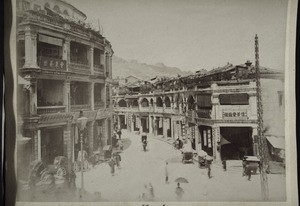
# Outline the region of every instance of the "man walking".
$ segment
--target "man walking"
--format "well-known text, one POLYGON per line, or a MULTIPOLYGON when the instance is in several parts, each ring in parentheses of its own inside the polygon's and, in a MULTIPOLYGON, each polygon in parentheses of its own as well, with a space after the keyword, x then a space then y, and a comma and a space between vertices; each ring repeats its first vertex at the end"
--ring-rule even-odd
POLYGON ((177 183, 177 188, 176 186, 175 192, 177 200, 178 201, 182 200, 182 199, 184 192, 183 188, 180 187, 180 183, 177 183))
POLYGON ((222 160, 223 170, 226 171, 227 169, 226 160, 224 159, 222 160))
POLYGON ((114 176, 115 168, 115 162, 113 157, 111 157, 110 161, 108 163, 111 169, 111 175, 114 176))
POLYGON ((168 162, 166 162, 165 169, 165 183, 168 184, 169 183, 168 178, 168 172, 169 174, 168 167, 168 162))
POLYGON ((118 129, 117 133, 119 137, 119 140, 121 140, 121 136, 122 134, 121 129, 118 129))
POLYGON ((207 175, 208 173, 208 177, 210 180, 211 176, 211 169, 210 162, 209 161, 205 161, 207 162, 207 167, 208 171, 207 175))

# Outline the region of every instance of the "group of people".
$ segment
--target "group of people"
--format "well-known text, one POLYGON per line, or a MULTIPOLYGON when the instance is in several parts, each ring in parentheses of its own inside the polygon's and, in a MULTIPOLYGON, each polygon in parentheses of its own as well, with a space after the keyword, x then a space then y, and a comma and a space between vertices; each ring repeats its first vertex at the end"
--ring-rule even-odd
POLYGON ((114 153, 108 162, 108 164, 110 167, 110 171, 112 176, 116 175, 115 174, 115 166, 117 166, 117 168, 121 168, 120 161, 121 163, 121 155, 118 153, 114 153))

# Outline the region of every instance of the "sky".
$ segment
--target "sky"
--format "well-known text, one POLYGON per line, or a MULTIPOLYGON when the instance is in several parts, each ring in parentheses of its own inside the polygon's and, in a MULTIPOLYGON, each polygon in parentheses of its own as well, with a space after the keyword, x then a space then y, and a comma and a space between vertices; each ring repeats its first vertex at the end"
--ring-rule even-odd
POLYGON ((254 63, 254 38, 256 33, 259 37, 260 65, 270 68, 284 70, 285 58, 285 49, 287 6, 288 0, 66 0, 87 15, 87 21, 91 22, 98 30, 98 19, 103 30, 103 34, 111 43, 116 56, 129 60, 136 60, 142 63, 151 64, 162 63, 168 66, 177 67, 184 71, 195 71, 203 68, 209 70, 213 68, 225 65, 228 61, 233 64, 242 64, 249 60, 254 63))

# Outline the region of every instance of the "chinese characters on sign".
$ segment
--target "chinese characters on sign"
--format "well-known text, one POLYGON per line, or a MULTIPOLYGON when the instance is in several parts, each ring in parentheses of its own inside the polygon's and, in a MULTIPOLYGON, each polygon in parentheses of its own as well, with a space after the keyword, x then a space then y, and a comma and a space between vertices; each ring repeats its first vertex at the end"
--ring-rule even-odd
POLYGON ((245 110, 239 111, 241 110, 237 111, 224 111, 223 109, 222 114, 222 118, 225 119, 246 119, 247 117, 247 111, 245 110))
POLYGON ((65 60, 49 58, 47 57, 41 57, 40 62, 40 67, 49 69, 62 70, 66 70, 66 62, 65 60))

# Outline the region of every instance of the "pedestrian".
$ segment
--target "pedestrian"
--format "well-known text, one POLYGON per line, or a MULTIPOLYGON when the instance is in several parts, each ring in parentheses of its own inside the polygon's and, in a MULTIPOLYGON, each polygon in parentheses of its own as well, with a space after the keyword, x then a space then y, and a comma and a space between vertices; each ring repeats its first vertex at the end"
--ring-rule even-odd
POLYGON ((224 159, 222 160, 223 170, 226 171, 227 169, 226 160, 224 159))
POLYGON ((123 151, 123 144, 122 140, 118 140, 118 145, 120 150, 123 151))
POLYGON ((121 156, 119 154, 115 154, 115 161, 118 168, 120 168, 120 166, 121 156))
POLYGON ((149 188, 148 186, 149 190, 149 199, 150 201, 154 201, 155 196, 154 193, 154 189, 151 183, 149 183, 149 188))
POLYGON ((69 175, 69 187, 72 192, 74 192, 76 189, 76 175, 73 168, 72 167, 69 175))
POLYGON ((208 174, 207 172, 208 176, 209 180, 211 177, 211 169, 210 162, 206 160, 207 170, 208 168, 208 174))
POLYGON ((168 162, 166 162, 165 169, 165 183, 168 184, 169 183, 168 178, 169 174, 168 167, 168 162))
POLYGON ((182 200, 182 199, 184 192, 183 188, 180 187, 180 183, 177 183, 177 188, 176 186, 175 192, 177 200, 178 201, 182 200))
POLYGON ((242 163, 243 165, 243 172, 242 176, 245 176, 246 172, 246 167, 247 163, 245 158, 244 158, 242 163))
POLYGON ((143 201, 148 201, 148 189, 146 183, 144 186, 144 189, 140 196, 140 199, 143 201))
POLYGON ((115 170, 115 162, 113 157, 112 156, 108 163, 111 169, 111 175, 114 176, 115 170))
POLYGON ((248 181, 251 181, 251 173, 252 173, 251 169, 249 165, 247 165, 246 168, 246 173, 248 177, 248 181))
POLYGON ((119 137, 119 141, 121 139, 121 135, 122 135, 121 129, 118 129, 117 133, 119 137))

